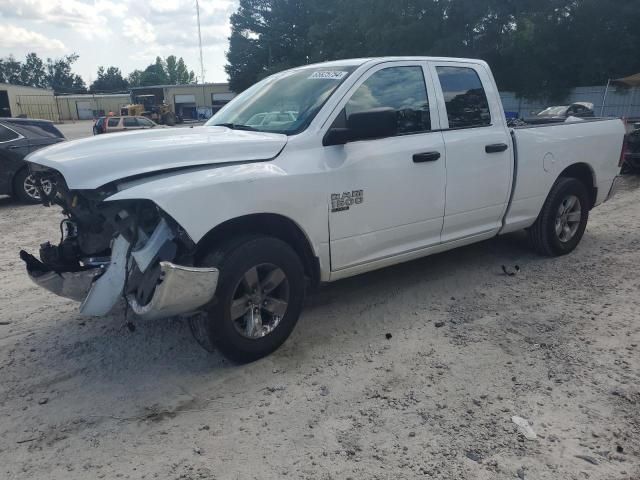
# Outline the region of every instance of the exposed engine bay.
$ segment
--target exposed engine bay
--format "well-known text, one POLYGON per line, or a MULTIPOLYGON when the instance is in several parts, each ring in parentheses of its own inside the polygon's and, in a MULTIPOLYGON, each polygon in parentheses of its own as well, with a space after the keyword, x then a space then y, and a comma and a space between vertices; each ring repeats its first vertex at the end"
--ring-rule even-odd
POLYGON ((122 298, 137 315, 147 318, 157 318, 191 313, 208 303, 214 296, 219 271, 214 268, 197 268, 193 265, 196 245, 175 221, 152 202, 147 200, 104 201, 119 190, 117 184, 107 185, 97 190, 69 190, 61 174, 44 166, 31 165, 37 186, 46 180, 56 185, 56 189, 48 195, 39 187, 44 206, 59 205, 65 218, 60 223, 60 240, 56 245, 48 241, 40 245, 39 259, 25 251, 20 252, 21 258, 25 261, 30 278, 37 284, 58 295, 82 302, 80 310, 84 316, 101 316, 109 314, 122 298))

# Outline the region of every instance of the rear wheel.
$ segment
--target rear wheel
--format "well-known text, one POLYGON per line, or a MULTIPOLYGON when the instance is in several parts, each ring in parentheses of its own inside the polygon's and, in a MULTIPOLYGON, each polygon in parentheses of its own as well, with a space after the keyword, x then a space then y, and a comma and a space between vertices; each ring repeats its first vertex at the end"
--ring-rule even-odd
MULTIPOLYGON (((14 178, 13 190, 18 199, 24 203, 37 204, 41 202, 40 194, 37 187, 34 177, 32 176, 27 168, 24 168, 18 172, 14 178)), ((52 192, 54 187, 50 180, 42 180, 42 187, 44 191, 49 196, 52 192)))
POLYGON ((289 337, 300 315, 304 298, 304 271, 300 259, 290 246, 276 238, 264 236, 248 236, 231 241, 207 255, 203 261, 204 266, 219 267, 220 274, 215 300, 209 308, 204 331, 208 336, 208 340, 231 360, 242 363, 253 361, 272 353, 289 337))
POLYGON ((572 252, 580 242, 585 232, 589 216, 589 196, 586 188, 582 182, 573 178, 560 178, 553 186, 536 222, 528 231, 531 242, 535 250, 546 256, 561 256, 572 252))

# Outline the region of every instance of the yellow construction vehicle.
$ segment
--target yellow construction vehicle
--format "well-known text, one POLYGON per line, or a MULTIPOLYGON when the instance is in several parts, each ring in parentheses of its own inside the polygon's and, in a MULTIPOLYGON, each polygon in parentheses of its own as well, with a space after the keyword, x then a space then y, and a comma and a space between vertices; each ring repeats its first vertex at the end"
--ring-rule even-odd
POLYGON ((122 107, 120 113, 121 116, 145 116, 157 123, 172 126, 176 124, 177 118, 171 107, 164 102, 157 104, 155 95, 150 94, 148 95, 139 95, 134 97, 134 103, 122 107))

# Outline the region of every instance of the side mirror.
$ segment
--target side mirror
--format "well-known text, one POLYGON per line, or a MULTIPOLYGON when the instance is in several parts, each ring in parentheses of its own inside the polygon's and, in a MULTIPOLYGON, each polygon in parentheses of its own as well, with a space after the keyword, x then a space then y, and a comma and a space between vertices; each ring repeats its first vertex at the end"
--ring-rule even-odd
POLYGON ((347 128, 333 128, 328 131, 323 140, 323 146, 342 145, 352 141, 390 137, 397 135, 397 110, 384 107, 363 111, 351 114, 347 120, 347 128))
POLYGON ((323 139, 323 146, 343 145, 347 143, 351 140, 351 131, 347 128, 331 128, 326 134, 323 139))

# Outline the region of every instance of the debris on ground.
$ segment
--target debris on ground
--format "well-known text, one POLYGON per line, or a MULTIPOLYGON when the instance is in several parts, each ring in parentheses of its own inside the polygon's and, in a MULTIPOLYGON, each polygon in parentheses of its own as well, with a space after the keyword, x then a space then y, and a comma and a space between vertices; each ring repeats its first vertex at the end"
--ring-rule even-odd
POLYGON ((519 431, 525 438, 529 440, 533 440, 537 439, 537 435, 531 426, 528 420, 518 416, 512 416, 511 421, 517 425, 519 431))
POLYGON ((580 459, 597 466, 600 463, 594 458, 589 456, 583 455, 575 455, 576 458, 580 459))
POLYGON ((468 451, 465 453, 466 457, 473 461, 478 463, 482 463, 482 457, 480 453, 476 451, 472 450, 473 451, 468 451))
POLYGON ((436 328, 440 328, 444 326, 445 324, 445 322, 439 321, 434 324, 436 328))
POLYGON ((385 338, 388 340, 392 339, 392 334, 390 333, 386 333, 385 338))
POLYGON ((511 272, 505 265, 502 265, 502 271, 503 271, 505 275, 512 277, 517 275, 520 271, 520 268, 517 264, 511 272))

